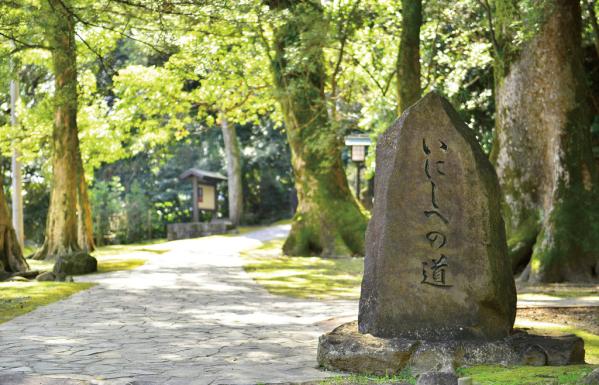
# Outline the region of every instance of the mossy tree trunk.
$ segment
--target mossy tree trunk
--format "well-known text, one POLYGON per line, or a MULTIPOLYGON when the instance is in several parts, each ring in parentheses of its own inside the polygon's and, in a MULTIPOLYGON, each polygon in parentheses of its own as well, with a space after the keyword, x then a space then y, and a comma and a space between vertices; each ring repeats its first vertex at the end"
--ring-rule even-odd
POLYGON ((366 219, 359 204, 351 194, 341 160, 342 139, 340 133, 336 132, 328 114, 324 90, 326 78, 323 55, 327 27, 321 6, 317 1, 301 1, 268 1, 269 5, 277 11, 287 10, 283 23, 275 31, 275 53, 272 64, 278 100, 283 110, 288 140, 291 150, 298 204, 291 231, 283 247, 284 252, 289 255, 300 255, 317 254, 327 257, 332 257, 348 252, 363 256, 366 219))
POLYGON ((420 99, 421 95, 420 49, 420 28, 422 24, 422 0, 402 0, 402 26, 397 64, 397 78, 398 116, 410 106, 420 99))
POLYGON ((229 218, 235 227, 239 225, 243 211, 243 194, 242 183, 241 160, 241 154, 238 140, 235 125, 229 124, 225 115, 221 113, 221 127, 223 135, 227 160, 228 191, 229 213, 229 218))
POLYGON ((524 15, 512 2, 496 0, 493 9, 494 13, 497 59, 495 71, 497 116, 495 141, 492 156, 504 195, 504 216, 507 228, 509 251, 515 271, 525 267, 521 279, 532 282, 589 281, 598 278, 599 244, 599 186, 590 144, 590 123, 581 46, 581 8, 578 0, 546 0, 543 7, 538 7, 538 14, 527 19, 535 21, 525 29, 526 43, 518 47, 513 45, 515 35, 510 29, 515 21, 523 22, 526 27, 526 20, 515 20, 524 15))
POLYGON ((75 29, 75 19, 68 7, 69 1, 49 0, 46 5, 47 25, 46 35, 52 54, 53 72, 55 77, 54 114, 54 122, 52 140, 52 188, 46 228, 46 235, 43 247, 35 254, 34 259, 54 259, 60 256, 87 253, 93 250, 93 232, 90 206, 84 174, 79 144, 77 122, 77 110, 78 104, 75 29))
POLYGON ((23 257, 22 250, 20 246, 14 229, 12 225, 10 216, 3 187, 3 172, 0 168, 0 272, 8 273, 23 272, 29 270, 29 267, 26 261, 23 257))

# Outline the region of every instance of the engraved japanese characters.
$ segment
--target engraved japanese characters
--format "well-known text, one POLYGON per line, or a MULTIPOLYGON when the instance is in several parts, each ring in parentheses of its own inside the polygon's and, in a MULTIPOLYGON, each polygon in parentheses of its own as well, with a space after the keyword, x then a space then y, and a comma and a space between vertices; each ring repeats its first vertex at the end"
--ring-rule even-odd
POLYGON ((399 120, 378 139, 376 157, 375 203, 366 238, 365 270, 360 301, 359 331, 381 337, 406 337, 433 340, 482 338, 493 339, 507 336, 512 328, 515 315, 515 287, 507 257, 504 227, 499 211, 500 193, 494 169, 480 147, 473 133, 460 119, 449 103, 437 94, 431 93, 406 111, 399 120))

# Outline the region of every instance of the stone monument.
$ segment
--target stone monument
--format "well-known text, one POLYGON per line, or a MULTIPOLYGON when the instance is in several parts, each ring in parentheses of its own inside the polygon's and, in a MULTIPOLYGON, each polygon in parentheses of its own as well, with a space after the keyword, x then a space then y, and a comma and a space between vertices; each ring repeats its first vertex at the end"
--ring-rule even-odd
POLYGON ((366 235, 366 252, 358 321, 343 325, 319 339, 318 361, 322 367, 364 373, 387 374, 397 373, 408 365, 416 371, 451 370, 462 364, 563 364, 584 362, 583 340, 574 336, 554 338, 513 331, 516 309, 516 290, 507 253, 504 225, 500 212, 500 190, 494 169, 480 147, 473 132, 464 124, 448 101, 434 93, 430 93, 406 111, 378 140, 376 154, 375 204, 366 235))
POLYGON ((376 152, 375 206, 366 236, 366 254, 359 315, 359 331, 381 337, 404 337, 434 340, 461 338, 499 338, 508 336, 512 329, 516 311, 516 291, 507 252, 503 221, 500 212, 500 191, 494 169, 480 147, 473 133, 460 119, 450 104, 437 94, 431 93, 407 111, 393 126, 380 136, 376 152))

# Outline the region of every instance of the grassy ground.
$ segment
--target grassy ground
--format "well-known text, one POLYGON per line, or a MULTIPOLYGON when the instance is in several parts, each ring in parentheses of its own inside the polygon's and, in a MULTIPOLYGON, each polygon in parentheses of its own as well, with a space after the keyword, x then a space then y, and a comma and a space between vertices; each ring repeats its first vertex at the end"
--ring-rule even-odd
MULTIPOLYGON (((581 379, 593 370, 593 367, 589 365, 572 365, 563 367, 534 367, 530 366, 516 367, 486 366, 480 366, 469 368, 462 368, 458 370, 458 376, 463 377, 471 377, 476 384, 485 385, 581 385, 581 379)), ((312 385, 361 385, 392 384, 405 382, 411 384, 416 384, 416 378, 408 373, 396 376, 386 376, 356 375, 333 377, 315 383, 312 385)))
MULTIPOLYGON (((126 245, 111 245, 99 247, 91 254, 98 260, 98 269, 97 273, 105 273, 114 271, 127 270, 133 269, 142 265, 146 262, 148 256, 154 254, 162 254, 168 252, 169 248, 166 244, 166 240, 160 239, 141 243, 126 245)), ((53 262, 49 261, 27 260, 32 270, 51 271, 53 266, 53 262)))
MULTIPOLYGON (((300 298, 323 299, 358 299, 363 268, 363 258, 324 259, 316 257, 287 257, 281 255, 282 239, 265 243, 261 247, 241 253, 245 263, 245 269, 253 279, 273 294, 300 298)), ((464 376, 471 376, 477 382, 483 385, 504 385, 581 384, 580 380, 593 369, 593 365, 576 365, 564 367, 509 367, 483 366, 461 369, 460 374, 464 376)), ((579 327, 580 314, 563 308, 559 318, 549 312, 537 311, 534 318, 527 318, 528 313, 524 310, 517 318, 516 327, 528 329, 531 333, 554 334, 573 333, 585 339, 586 361, 591 364, 599 365, 599 336, 595 327, 599 321, 583 323, 584 328, 579 327)), ((561 298, 597 296, 597 285, 555 285, 519 287, 519 292, 523 292, 529 297, 548 295, 561 298)), ((405 381, 415 384, 415 378, 408 375, 394 377, 357 376, 343 377, 336 377, 322 381, 318 385, 367 384, 389 383, 405 381)))
POLYGON ((473 380, 483 385, 539 385, 543 384, 576 385, 581 385, 581 379, 593 370, 593 367, 589 365, 570 365, 572 366, 550 367, 539 367, 527 366, 507 368, 498 366, 479 366, 471 368, 460 369, 460 375, 473 377, 473 380))
POLYGON ((392 384, 406 382, 412 384, 416 384, 416 379, 408 373, 392 376, 380 376, 358 375, 352 375, 341 377, 332 377, 313 384, 315 385, 364 385, 387 384, 392 384))
POLYGON ((359 258, 326 259, 315 257, 287 257, 279 255, 283 240, 276 240, 265 243, 259 248, 244 252, 242 256, 246 261, 244 268, 253 278, 270 292, 279 295, 285 295, 298 298, 327 299, 354 299, 359 297, 363 266, 363 259, 359 258))
MULTIPOLYGON (((260 248, 245 251, 242 256, 246 261, 245 270, 259 283, 273 294, 284 295, 300 298, 329 299, 358 299, 360 294, 360 285, 363 272, 363 258, 353 258, 325 259, 317 257, 288 257, 280 255, 284 240, 277 240, 264 243, 260 248)), ((599 298, 599 285, 593 284, 548 284, 550 285, 518 286, 519 297, 529 300, 544 299, 552 297, 561 298, 599 298)))
MULTIPOLYGON (((145 264, 146 259, 134 258, 116 259, 112 257, 104 258, 95 257, 98 259, 98 269, 96 273, 104 273, 122 270, 130 270, 145 264)), ((47 261, 27 260, 32 270, 51 271, 55 262, 47 261)))
POLYGON ((18 316, 29 312, 40 306, 46 305, 63 299, 79 291, 87 289, 95 285, 94 283, 77 283, 55 282, 2 282, 0 285, 0 324, 18 316))

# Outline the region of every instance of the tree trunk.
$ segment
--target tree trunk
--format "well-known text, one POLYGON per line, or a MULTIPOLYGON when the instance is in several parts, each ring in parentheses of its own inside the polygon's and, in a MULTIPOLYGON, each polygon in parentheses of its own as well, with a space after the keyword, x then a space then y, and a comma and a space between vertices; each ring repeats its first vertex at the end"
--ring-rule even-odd
POLYGON ((402 26, 397 64, 397 80, 398 116, 410 106, 420 99, 421 95, 420 64, 420 29, 422 22, 422 0, 402 0, 402 26))
POLYGON ((95 248, 93 232, 93 224, 91 206, 89 198, 87 183, 85 179, 84 170, 79 147, 77 144, 77 153, 78 157, 77 161, 78 165, 78 176, 79 180, 77 192, 78 196, 77 204, 78 222, 78 243, 81 250, 87 253, 93 252, 95 248))
POLYGON ((77 118, 77 72, 76 63, 75 22, 73 15, 66 7, 68 2, 57 0, 49 0, 47 8, 48 25, 46 33, 52 54, 53 70, 55 78, 55 105, 52 141, 52 188, 46 228, 46 237, 43 247, 35 254, 34 259, 54 259, 60 256, 85 253, 93 251, 93 230, 91 220, 91 212, 84 175, 78 137, 77 118))
MULTIPOLYGON (((19 154, 18 149, 14 146, 11 165, 12 177, 12 191, 11 195, 12 203, 12 211, 13 227, 15 231, 19 245, 22 251, 24 244, 24 232, 23 209, 22 180, 21 165, 19 161, 19 154)), ((18 72, 16 68, 13 75, 14 77, 10 84, 11 120, 11 124, 14 128, 18 125, 17 114, 17 107, 19 103, 19 89, 18 72)))
POLYGON ((227 160, 228 186, 229 218, 234 226, 238 226, 242 216, 243 210, 243 193, 242 186, 241 163, 241 155, 235 125, 229 125, 225 115, 221 113, 221 125, 224 141, 227 160))
POLYGON ((283 247, 284 252, 289 255, 319 254, 326 257, 332 257, 348 252, 363 255, 366 220, 359 204, 351 194, 341 160, 342 138, 334 129, 327 112, 324 90, 325 76, 323 49, 327 27, 321 6, 316 1, 269 1, 272 8, 289 10, 283 24, 275 30, 275 54, 272 65, 278 99, 283 111, 287 134, 291 150, 298 204, 291 231, 283 247))
POLYGON ((22 250, 17 239, 16 234, 12 226, 9 211, 4 193, 2 177, 3 173, 0 169, 0 278, 5 273, 23 272, 29 270, 29 267, 22 254, 22 250))
POLYGON ((546 0, 539 29, 534 31, 531 40, 521 47, 511 47, 512 36, 509 29, 515 14, 513 5, 497 0, 495 10, 499 51, 496 66, 496 101, 497 109, 496 134, 492 156, 504 195, 503 211, 507 229, 509 250, 514 269, 526 267, 521 279, 534 282, 588 281, 597 279, 599 256, 599 186, 590 144, 590 124, 581 45, 581 10, 578 0, 546 0))
POLYGON ((593 39, 596 52, 599 58, 599 25, 596 14, 595 10, 595 6, 596 0, 586 0, 587 7, 594 35, 594 39, 593 39))

